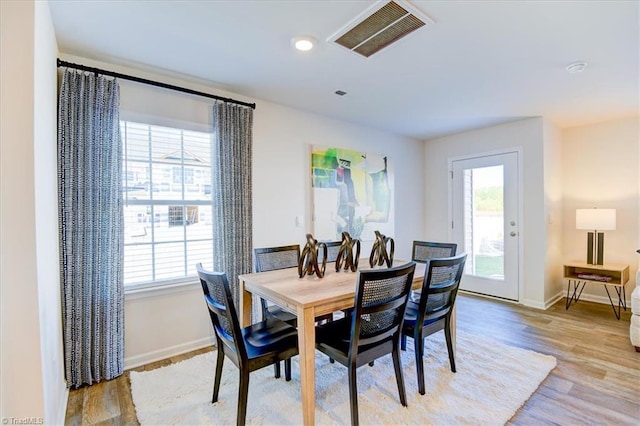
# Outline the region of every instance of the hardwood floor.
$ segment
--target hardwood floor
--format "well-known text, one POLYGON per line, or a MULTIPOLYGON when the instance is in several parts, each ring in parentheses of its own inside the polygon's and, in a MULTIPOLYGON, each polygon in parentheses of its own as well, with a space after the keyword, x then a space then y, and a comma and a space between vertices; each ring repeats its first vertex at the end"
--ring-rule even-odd
MULTIPOLYGON (((558 365, 543 382, 539 388, 510 421, 511 425, 553 424, 568 425, 584 424, 635 425, 640 424, 640 353, 636 353, 629 340, 629 325, 630 311, 623 312, 618 322, 609 305, 581 301, 565 310, 564 298, 545 311, 496 300, 461 294, 457 298, 458 330, 480 335, 511 345, 555 356, 558 365)), ((129 375, 127 371, 120 378, 70 391, 66 420, 66 425, 138 425, 130 389, 129 375)), ((150 364, 135 370, 150 370, 211 350, 204 349, 150 364)))

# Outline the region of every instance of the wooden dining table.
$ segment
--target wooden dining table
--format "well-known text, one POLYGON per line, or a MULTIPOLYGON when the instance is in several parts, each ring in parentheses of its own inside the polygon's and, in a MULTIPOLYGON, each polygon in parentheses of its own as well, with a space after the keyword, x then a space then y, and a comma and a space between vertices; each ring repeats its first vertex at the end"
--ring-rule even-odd
MULTIPOLYGON (((244 327, 252 324, 252 294, 263 298, 297 315, 301 393, 304 425, 313 425, 315 421, 315 318, 320 315, 354 307, 357 272, 335 272, 335 264, 328 264, 324 278, 319 278, 314 275, 299 278, 297 268, 292 268, 239 275, 241 320, 244 327)), ((425 263, 417 263, 414 275, 413 289, 421 289, 425 270, 425 263)), ((455 354, 455 309, 453 315, 452 339, 455 354)), ((368 259, 360 262, 360 270, 369 268, 368 259)), ((399 266, 407 263, 407 261, 394 260, 393 266, 399 266)))

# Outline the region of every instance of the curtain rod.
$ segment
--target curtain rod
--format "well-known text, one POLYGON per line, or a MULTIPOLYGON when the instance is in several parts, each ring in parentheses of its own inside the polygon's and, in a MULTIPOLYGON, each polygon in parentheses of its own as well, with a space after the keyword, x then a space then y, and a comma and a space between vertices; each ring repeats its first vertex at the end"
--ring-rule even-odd
POLYGON ((219 96, 186 88, 169 84, 134 76, 87 66, 73 63, 57 59, 57 67, 64 67, 71 68, 123 79, 154 86, 177 91, 227 102, 245 106, 255 109, 257 105, 254 103, 249 103, 229 98, 219 96))

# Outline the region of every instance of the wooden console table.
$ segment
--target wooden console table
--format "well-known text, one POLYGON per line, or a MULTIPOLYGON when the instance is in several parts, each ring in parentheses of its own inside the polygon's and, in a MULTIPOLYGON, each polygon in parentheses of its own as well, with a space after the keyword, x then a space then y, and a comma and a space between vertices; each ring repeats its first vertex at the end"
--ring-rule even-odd
POLYGON ((625 286, 629 279, 629 265, 613 263, 602 265, 595 265, 574 261, 564 265, 564 278, 568 280, 567 287, 567 292, 566 309, 568 309, 572 302, 578 302, 585 286, 588 283, 602 284, 606 291, 616 318, 620 319, 621 308, 626 311, 626 301, 625 286), (608 288, 609 286, 613 286, 618 297, 617 304, 617 310, 608 288))

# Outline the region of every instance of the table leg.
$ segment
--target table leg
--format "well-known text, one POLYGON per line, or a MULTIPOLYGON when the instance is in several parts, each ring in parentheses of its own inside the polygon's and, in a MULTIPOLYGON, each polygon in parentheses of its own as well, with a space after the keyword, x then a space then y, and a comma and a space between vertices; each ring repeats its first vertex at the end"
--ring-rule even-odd
POLYGON ((568 279, 567 290, 567 295, 565 309, 569 308, 572 302, 577 303, 579 300, 583 290, 584 290, 587 281, 574 280, 568 279), (570 297, 570 289, 573 282, 573 292, 570 297), (580 284, 583 286, 580 288, 580 284))
POLYGON ((246 327, 252 324, 251 320, 252 308, 252 293, 245 289, 245 284, 244 280, 240 279, 239 281, 240 289, 239 295, 241 300, 240 301, 240 307, 241 313, 240 315, 241 327, 246 327))
POLYGON ((301 386, 301 394, 304 425, 314 425, 315 421, 315 314, 313 308, 299 308, 297 312, 298 322, 298 334, 301 386))
POLYGON ((615 287, 615 290, 618 297, 617 310, 613 300, 609 292, 607 284, 604 287, 608 296, 613 310, 616 317, 616 319, 620 320, 621 308, 623 308, 626 312, 626 301, 624 293, 624 286, 621 290, 619 287, 615 287))

